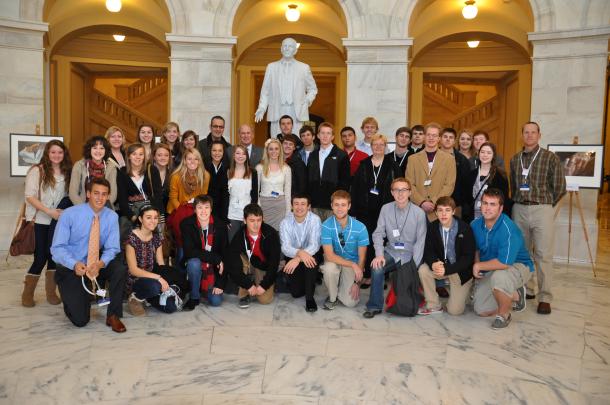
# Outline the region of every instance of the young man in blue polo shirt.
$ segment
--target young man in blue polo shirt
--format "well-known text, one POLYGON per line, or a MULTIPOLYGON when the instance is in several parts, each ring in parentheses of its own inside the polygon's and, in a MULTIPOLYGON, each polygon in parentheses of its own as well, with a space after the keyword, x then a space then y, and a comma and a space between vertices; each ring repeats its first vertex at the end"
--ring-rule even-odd
POLYGON ((507 327, 511 320, 511 308, 518 312, 523 311, 526 305, 525 298, 525 285, 529 279, 534 269, 533 263, 525 246, 523 237, 520 230, 510 218, 502 213, 504 198, 500 190, 493 188, 488 188, 483 193, 481 205, 482 216, 471 223, 477 246, 477 251, 473 268, 473 275, 477 280, 475 286, 473 303, 475 312, 481 316, 496 316, 491 328, 498 329, 507 327))
POLYGON ((320 268, 323 274, 324 282, 329 292, 329 296, 324 304, 324 308, 328 310, 334 309, 339 299, 346 307, 353 307, 358 304, 360 287, 358 283, 362 280, 367 248, 369 244, 369 238, 365 225, 354 218, 349 216, 348 212, 351 206, 351 197, 349 193, 343 190, 337 190, 331 196, 331 207, 334 214, 322 223, 321 239, 324 255, 324 263, 320 268))

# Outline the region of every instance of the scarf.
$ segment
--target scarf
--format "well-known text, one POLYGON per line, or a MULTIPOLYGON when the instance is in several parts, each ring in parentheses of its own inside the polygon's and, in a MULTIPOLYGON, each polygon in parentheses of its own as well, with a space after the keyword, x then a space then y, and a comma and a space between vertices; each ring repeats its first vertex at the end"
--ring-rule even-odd
POLYGON ((184 188, 187 195, 192 195, 198 188, 198 178, 196 174, 191 174, 187 171, 185 174, 184 181, 184 188))
POLYGON ((92 160, 87 160, 88 178, 88 180, 92 178, 103 178, 105 175, 105 171, 106 165, 104 161, 98 164, 96 163, 91 159, 92 160))

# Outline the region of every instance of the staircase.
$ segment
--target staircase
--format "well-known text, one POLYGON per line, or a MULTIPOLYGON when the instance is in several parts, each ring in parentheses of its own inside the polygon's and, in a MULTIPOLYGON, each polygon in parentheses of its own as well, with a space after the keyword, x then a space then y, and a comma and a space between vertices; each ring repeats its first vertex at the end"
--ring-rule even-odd
POLYGON ((424 96, 430 98, 434 101, 455 114, 459 113, 476 104, 476 91, 463 91, 449 83, 441 81, 428 81, 424 83, 424 96))
POLYGON ((122 102, 135 108, 139 108, 143 104, 148 102, 152 99, 159 96, 166 96, 168 85, 167 77, 155 76, 151 77, 145 77, 138 80, 130 85, 119 84, 115 85, 117 97, 122 102))
MULTIPOLYGON (((164 125, 136 110, 131 106, 123 102, 108 96, 95 89, 91 89, 90 115, 90 119, 96 124, 104 128, 114 125, 120 126, 124 131, 128 142, 134 142, 136 138, 136 133, 139 126, 145 123, 153 125, 157 131, 164 125)), ((140 97, 144 93, 135 93, 140 97)))
POLYGON ((454 119, 449 124, 449 126, 457 130, 466 128, 475 129, 484 129, 490 125, 497 126, 497 122, 499 118, 499 100, 498 96, 495 96, 462 112, 454 117, 454 119))

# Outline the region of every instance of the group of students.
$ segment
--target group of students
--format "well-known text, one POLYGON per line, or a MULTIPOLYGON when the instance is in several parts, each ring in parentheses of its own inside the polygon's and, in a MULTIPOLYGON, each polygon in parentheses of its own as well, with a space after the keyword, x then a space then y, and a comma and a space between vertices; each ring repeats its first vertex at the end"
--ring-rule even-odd
POLYGON ((361 288, 372 288, 364 317, 371 318, 382 311, 384 274, 408 263, 418 270, 427 302, 418 313, 425 315, 441 310, 435 280, 447 278, 452 290, 446 310, 455 315, 463 312, 473 275, 487 292, 474 293, 476 313, 496 316, 495 327, 508 326, 512 304, 519 310, 525 308, 525 284, 534 268, 521 232, 504 212, 509 213, 508 180, 491 143, 485 138, 475 156, 467 145, 468 130, 460 133, 459 149, 455 149, 456 131, 433 124, 397 129, 395 149, 388 153, 388 139, 379 133, 376 120, 369 116, 362 122, 363 140, 356 142, 356 130, 347 126, 340 131, 343 150, 334 144, 334 127, 328 123, 319 124, 317 133, 306 125, 294 136, 289 115, 280 120, 282 133, 267 140, 263 148, 253 145, 254 131, 248 124, 238 128, 239 144, 231 145, 223 138, 224 118, 216 116, 211 119, 209 135, 200 141, 194 131, 186 131, 181 137, 177 123, 168 123, 162 131, 161 143, 154 144, 154 128, 143 124, 138 131, 137 142, 125 148, 125 138, 120 128, 110 127, 105 136, 93 136, 83 147, 83 158, 72 166, 67 148, 59 140, 47 143, 40 164, 32 168, 26 178, 27 218, 35 220, 36 246, 33 264, 26 275, 22 305, 34 306, 33 293, 42 270, 47 263, 45 287, 48 302, 58 304, 63 300, 66 314, 76 326, 88 323, 90 299, 83 274, 94 280, 99 273, 109 284, 108 324, 116 331, 125 331, 121 321, 123 296, 127 296, 131 313, 144 314, 144 301, 165 312, 174 312, 187 292, 183 310, 191 310, 200 303, 202 293, 209 306, 219 306, 228 283, 238 286, 239 305, 246 308, 254 296, 260 303, 272 302, 278 271, 284 273, 288 289, 294 297, 306 296, 306 311, 317 311, 314 293, 319 270, 330 294, 323 307, 332 310, 338 301, 350 307, 358 303, 361 288), (169 229, 175 244, 172 254, 163 240, 169 229), (92 253, 91 240, 97 239, 98 258, 92 253), (56 280, 63 298, 56 296, 56 280), (500 235, 492 244, 490 234, 500 235))

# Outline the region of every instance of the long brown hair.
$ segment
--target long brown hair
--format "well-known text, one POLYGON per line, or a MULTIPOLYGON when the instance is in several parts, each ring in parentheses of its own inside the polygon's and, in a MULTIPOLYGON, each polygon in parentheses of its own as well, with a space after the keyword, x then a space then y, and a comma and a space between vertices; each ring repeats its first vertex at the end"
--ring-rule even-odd
POLYGON ((492 181, 496 174, 500 175, 506 178, 507 176, 503 168, 497 165, 497 155, 496 148, 495 144, 489 142, 485 142, 480 146, 479 150, 485 146, 489 147, 492 151, 493 155, 491 162, 490 170, 489 175, 489 182, 492 181))
POLYGON ((60 170, 64 177, 65 190, 68 191, 72 167, 72 163, 69 151, 63 142, 59 140, 52 140, 46 143, 39 165, 42 173, 42 188, 50 188, 54 187, 56 183, 52 163, 49 157, 50 149, 51 147, 56 146, 60 147, 63 151, 64 157, 60 165, 60 170))
POLYGON ((146 163, 147 165, 146 157, 146 153, 145 149, 143 145, 139 143, 132 143, 127 149, 126 154, 125 165, 126 173, 130 176, 134 175, 132 165, 130 161, 130 156, 138 150, 143 148, 144 152, 144 160, 140 169, 138 175, 143 175, 146 169, 146 163))
POLYGON ((238 149, 243 151, 246 157, 244 164, 245 168, 244 174, 244 178, 250 178, 251 174, 250 161, 247 148, 241 145, 235 145, 233 148, 233 156, 231 156, 231 160, 230 167, 228 171, 228 179, 232 179, 235 174, 236 163, 235 158, 235 153, 238 149))

